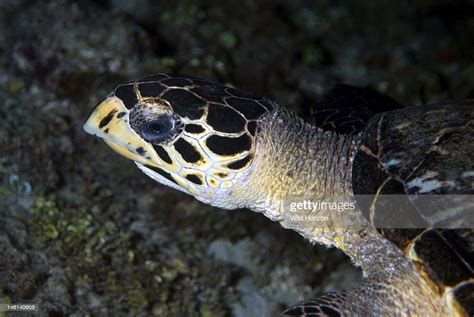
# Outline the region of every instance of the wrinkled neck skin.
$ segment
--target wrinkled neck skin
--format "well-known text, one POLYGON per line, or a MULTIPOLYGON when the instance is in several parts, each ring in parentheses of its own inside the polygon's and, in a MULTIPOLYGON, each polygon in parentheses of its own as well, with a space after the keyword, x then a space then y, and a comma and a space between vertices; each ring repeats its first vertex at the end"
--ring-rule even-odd
MULTIPOLYGON (((358 211, 352 211, 350 220, 343 216, 335 218, 332 223, 320 225, 310 222, 293 227, 285 219, 289 203, 307 200, 316 201, 337 201, 343 199, 350 201, 352 196, 352 163, 359 141, 359 137, 341 135, 331 132, 325 132, 306 123, 299 117, 283 109, 279 109, 274 113, 269 115, 263 122, 257 135, 257 157, 244 189, 250 191, 253 198, 249 199, 246 207, 263 214, 274 221, 278 221, 286 228, 294 229, 312 242, 337 247, 349 255, 356 265, 361 266, 366 274, 381 268, 378 262, 380 258, 378 251, 391 245, 373 229, 358 211)), ((384 267, 388 263, 384 259, 384 267)), ((398 251, 395 256, 402 254, 398 251)))
POLYGON ((436 316, 440 305, 435 298, 431 306, 430 303, 433 292, 432 287, 422 281, 411 261, 407 260, 400 249, 383 237, 374 229, 357 209, 353 211, 349 223, 345 217, 336 218, 330 226, 319 227, 310 223, 294 228, 285 221, 285 215, 288 211, 286 204, 288 199, 308 198, 314 201, 353 197, 351 183, 353 159, 359 143, 359 137, 338 135, 332 132, 324 132, 306 123, 298 117, 283 109, 278 109, 264 120, 260 126, 257 136, 257 157, 253 164, 252 171, 243 182, 243 186, 232 194, 239 197, 242 206, 263 214, 274 221, 279 221, 283 227, 295 230, 313 243, 318 243, 339 248, 349 256, 356 265, 363 269, 365 284, 360 284, 357 292, 364 292, 370 298, 380 298, 378 285, 400 285, 400 289, 385 293, 391 298, 381 300, 380 307, 381 313, 389 304, 406 303, 400 312, 420 311, 431 312, 436 316), (420 292, 426 292, 427 300, 422 302, 418 301, 420 292))

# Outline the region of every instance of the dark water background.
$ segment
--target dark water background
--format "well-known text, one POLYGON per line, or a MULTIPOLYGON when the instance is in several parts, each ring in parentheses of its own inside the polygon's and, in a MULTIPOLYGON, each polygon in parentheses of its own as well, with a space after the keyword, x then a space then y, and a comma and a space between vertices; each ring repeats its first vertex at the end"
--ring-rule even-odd
POLYGON ((0 303, 36 302, 44 316, 123 315, 194 316, 273 316, 285 307, 314 294, 351 285, 360 276, 340 252, 309 245, 297 235, 249 211, 227 212, 202 205, 191 198, 154 183, 139 172, 131 162, 113 153, 98 139, 85 134, 81 127, 89 111, 116 84, 160 71, 197 76, 229 84, 273 98, 309 119, 313 102, 337 82, 371 87, 407 105, 474 97, 474 3, 470 1, 176 1, 25 1, 1 0, 0 8, 0 303))

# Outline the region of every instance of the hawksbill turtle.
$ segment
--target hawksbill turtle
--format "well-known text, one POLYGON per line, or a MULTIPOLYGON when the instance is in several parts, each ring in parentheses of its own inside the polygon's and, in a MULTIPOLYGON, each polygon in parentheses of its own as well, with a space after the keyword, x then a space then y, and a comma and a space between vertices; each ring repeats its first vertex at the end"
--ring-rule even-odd
POLYGON ((115 151, 130 159, 147 175, 158 182, 193 196, 201 202, 225 209, 245 208, 258 212, 288 228, 295 230, 311 242, 337 247, 348 255, 363 272, 363 281, 350 289, 322 295, 314 299, 297 304, 283 312, 283 316, 417 316, 474 315, 474 236, 472 224, 474 181, 474 101, 451 102, 413 107, 399 107, 387 100, 377 99, 369 105, 379 104, 379 111, 368 105, 362 113, 335 90, 331 94, 340 97, 322 102, 316 114, 316 123, 326 129, 309 124, 274 101, 237 89, 197 78, 160 73, 145 78, 116 86, 108 96, 98 104, 84 125, 85 131, 101 138, 115 151), (289 203, 308 198, 314 201, 335 201, 357 197, 355 209, 348 213, 327 213, 317 221, 290 221, 289 203), (417 202, 427 197, 424 202, 432 202, 426 214, 417 202), (450 205, 441 202, 447 199, 450 205))

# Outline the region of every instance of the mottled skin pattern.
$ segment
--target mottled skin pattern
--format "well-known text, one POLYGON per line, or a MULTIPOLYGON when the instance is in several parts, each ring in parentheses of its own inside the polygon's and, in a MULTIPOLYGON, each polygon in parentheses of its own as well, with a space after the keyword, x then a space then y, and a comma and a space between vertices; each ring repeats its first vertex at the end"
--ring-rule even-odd
MULTIPOLYGON (((459 303, 469 312, 471 307, 472 267, 469 255, 473 248, 472 231, 377 230, 367 219, 373 219, 362 204, 350 217, 336 217, 324 227, 316 226, 310 222, 294 227, 285 216, 285 204, 291 198, 332 199, 351 197, 355 193, 376 194, 383 190, 387 193, 472 193, 473 170, 472 117, 471 105, 462 103, 404 109, 377 115, 369 121, 362 135, 341 135, 315 128, 273 102, 235 89, 188 77, 172 77, 163 73, 119 86, 95 110, 84 126, 86 131, 102 138, 116 151, 133 160, 142 171, 159 182, 192 195, 203 202, 226 209, 248 208, 261 213, 285 227, 295 230, 312 242, 340 248, 364 271, 363 281, 353 288, 339 293, 327 294, 289 309, 283 314, 291 316, 439 316, 464 313, 459 303), (437 263, 434 254, 439 250, 451 251, 459 261, 452 268, 462 272, 455 277, 437 263), (393 181, 400 186, 388 186, 393 181), (457 240, 457 247, 449 242, 457 240)), ((444 262, 449 263, 452 258, 443 258, 444 262)))

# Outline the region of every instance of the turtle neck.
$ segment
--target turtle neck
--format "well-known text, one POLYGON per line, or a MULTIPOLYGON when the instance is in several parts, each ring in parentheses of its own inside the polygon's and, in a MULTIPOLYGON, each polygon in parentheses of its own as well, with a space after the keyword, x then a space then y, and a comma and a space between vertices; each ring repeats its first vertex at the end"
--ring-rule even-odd
POLYGON ((282 108, 268 115, 260 125, 257 134, 257 155, 249 177, 237 191, 239 198, 243 200, 245 207, 261 213, 275 221, 279 221, 283 227, 295 230, 312 242, 323 244, 329 247, 335 246, 347 254, 357 266, 361 266, 366 276, 382 270, 391 270, 395 267, 410 265, 398 248, 378 233, 357 208, 350 208, 342 212, 335 210, 325 214, 330 216, 330 221, 307 221, 312 212, 291 212, 291 203, 321 203, 352 203, 356 206, 351 184, 352 180, 352 163, 360 140, 358 136, 339 135, 334 132, 321 130, 305 122, 294 114, 282 108), (303 215, 299 222, 292 215, 303 215))

